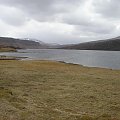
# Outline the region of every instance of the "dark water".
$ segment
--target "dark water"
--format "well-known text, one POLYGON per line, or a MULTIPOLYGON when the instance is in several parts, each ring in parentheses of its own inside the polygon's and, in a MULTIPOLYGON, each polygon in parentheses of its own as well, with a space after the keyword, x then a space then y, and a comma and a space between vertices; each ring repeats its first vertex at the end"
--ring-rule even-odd
POLYGON ((46 60, 50 60, 63 61, 69 63, 80 64, 85 66, 96 67, 108 68, 115 69, 120 69, 120 51, 95 51, 79 50, 66 50, 50 49, 34 49, 32 50, 28 49, 26 50, 18 50, 18 52, 16 53, 0 53, 0 55, 16 56, 21 57, 28 57, 28 59, 46 60))

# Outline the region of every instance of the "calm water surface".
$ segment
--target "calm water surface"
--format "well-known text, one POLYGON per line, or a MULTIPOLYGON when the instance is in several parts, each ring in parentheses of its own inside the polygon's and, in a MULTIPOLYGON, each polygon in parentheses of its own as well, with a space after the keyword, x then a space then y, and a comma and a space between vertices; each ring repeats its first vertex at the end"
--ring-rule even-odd
POLYGON ((12 56, 23 57, 28 57, 28 59, 43 60, 50 60, 63 61, 69 63, 80 64, 85 66, 96 67, 108 68, 115 69, 120 69, 120 51, 95 51, 79 50, 66 50, 50 49, 28 49, 26 50, 18 50, 18 52, 14 53, 0 53, 0 55, 12 56))

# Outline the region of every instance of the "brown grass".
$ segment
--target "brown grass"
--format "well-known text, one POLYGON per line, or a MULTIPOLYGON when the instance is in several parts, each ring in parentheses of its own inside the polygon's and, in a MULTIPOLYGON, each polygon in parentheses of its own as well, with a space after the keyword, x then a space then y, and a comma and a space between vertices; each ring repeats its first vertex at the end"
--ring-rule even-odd
POLYGON ((120 118, 120 70, 114 70, 95 68, 90 68, 77 65, 68 64, 49 61, 2 61, 1 59, 0 64, 0 120, 119 120, 120 118))
POLYGON ((18 51, 14 48, 7 47, 1 48, 0 46, 0 52, 16 52, 18 51))

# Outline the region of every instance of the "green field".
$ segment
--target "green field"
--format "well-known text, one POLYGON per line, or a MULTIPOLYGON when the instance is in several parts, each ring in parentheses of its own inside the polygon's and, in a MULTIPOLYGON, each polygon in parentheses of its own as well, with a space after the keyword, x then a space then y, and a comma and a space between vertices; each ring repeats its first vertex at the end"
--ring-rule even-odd
POLYGON ((48 61, 20 61, 12 60, 7 61, 1 60, 0 63, 0 120, 120 120, 120 70, 114 70, 95 68, 84 67, 79 65, 75 65, 56 62, 48 61))

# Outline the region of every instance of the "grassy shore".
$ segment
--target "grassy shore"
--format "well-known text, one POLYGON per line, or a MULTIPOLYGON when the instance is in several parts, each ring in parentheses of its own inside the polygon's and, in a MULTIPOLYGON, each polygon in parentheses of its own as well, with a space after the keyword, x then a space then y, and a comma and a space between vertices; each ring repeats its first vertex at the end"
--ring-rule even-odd
POLYGON ((0 63, 0 120, 120 120, 120 70, 114 70, 95 68, 90 68, 77 65, 68 64, 56 62, 46 61, 13 61, 11 60, 7 61, 1 60, 0 63))
POLYGON ((22 57, 10 56, 0 55, 0 61, 3 60, 17 60, 26 59, 28 57, 22 57))
POLYGON ((16 52, 18 51, 14 48, 6 47, 1 48, 0 46, 0 52, 16 52))

